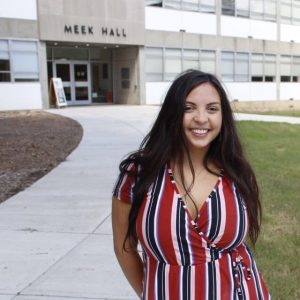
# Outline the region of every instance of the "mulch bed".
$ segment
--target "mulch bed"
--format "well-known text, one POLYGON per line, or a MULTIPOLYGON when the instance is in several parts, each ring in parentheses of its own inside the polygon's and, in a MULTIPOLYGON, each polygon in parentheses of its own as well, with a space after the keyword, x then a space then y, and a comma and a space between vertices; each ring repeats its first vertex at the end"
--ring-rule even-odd
POLYGON ((29 186, 47 173, 61 162, 75 149, 81 140, 83 133, 83 129, 79 123, 71 119, 42 111, 15 111, 13 112, 0 112, 0 203, 29 186))

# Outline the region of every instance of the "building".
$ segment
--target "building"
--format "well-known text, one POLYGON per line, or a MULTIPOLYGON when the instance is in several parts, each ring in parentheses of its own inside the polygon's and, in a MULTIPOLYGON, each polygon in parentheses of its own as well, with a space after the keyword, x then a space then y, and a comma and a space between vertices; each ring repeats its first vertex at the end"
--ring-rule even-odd
POLYGON ((171 81, 178 73, 189 68, 195 68, 214 73, 225 83, 232 100, 247 101, 256 101, 273 105, 300 99, 300 2, 295 0, 165 0, 161 1, 153 0, 52 0, 0 0, 0 110, 49 108, 48 92, 50 79, 57 76, 62 79, 66 97, 69 105, 88 105, 107 102, 122 104, 160 104, 171 81))

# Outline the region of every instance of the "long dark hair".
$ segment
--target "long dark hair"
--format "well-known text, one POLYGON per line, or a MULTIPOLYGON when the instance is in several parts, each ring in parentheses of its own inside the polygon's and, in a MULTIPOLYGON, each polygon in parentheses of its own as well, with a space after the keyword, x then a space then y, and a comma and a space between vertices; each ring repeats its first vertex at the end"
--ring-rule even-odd
MULTIPOLYGON (((128 155, 120 164, 120 172, 134 177, 135 183, 133 191, 133 200, 129 216, 129 224, 127 234, 124 243, 125 250, 125 241, 131 237, 136 241, 137 240, 135 227, 138 213, 144 197, 149 187, 154 180, 161 169, 167 163, 172 160, 176 160, 179 166, 181 177, 183 177, 183 158, 185 153, 187 155, 192 174, 194 179, 194 171, 183 130, 183 118, 185 105, 185 101, 189 93, 196 87, 204 83, 210 83, 217 91, 221 100, 222 122, 221 130, 218 136, 212 141, 204 159, 204 166, 209 172, 214 173, 208 166, 208 162, 212 162, 218 167, 223 169, 225 175, 234 182, 247 208, 249 216, 249 237, 253 245, 255 245, 260 229, 261 211, 258 188, 254 172, 244 156, 241 144, 238 137, 232 112, 226 93, 220 82, 214 75, 196 70, 188 70, 178 76, 172 84, 168 91, 159 113, 150 131, 143 140, 138 150, 128 155), (129 171, 129 164, 135 166, 129 171)), ((189 192, 187 187, 185 192, 189 192)))

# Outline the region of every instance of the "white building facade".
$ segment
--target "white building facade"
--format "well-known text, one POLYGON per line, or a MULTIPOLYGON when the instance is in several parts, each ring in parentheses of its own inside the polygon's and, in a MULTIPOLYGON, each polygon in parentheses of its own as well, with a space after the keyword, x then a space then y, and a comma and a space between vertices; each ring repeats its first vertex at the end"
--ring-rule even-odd
POLYGON ((0 110, 29 109, 49 108, 48 94, 50 78, 59 76, 63 82, 66 97, 69 105, 89 105, 108 102, 123 104, 160 104, 170 84, 178 73, 191 68, 198 69, 216 74, 226 85, 231 100, 268 102, 292 100, 300 100, 300 2, 295 0, 146 0, 88 0, 58 0, 54 1, 40 0, 0 0, 0 110))

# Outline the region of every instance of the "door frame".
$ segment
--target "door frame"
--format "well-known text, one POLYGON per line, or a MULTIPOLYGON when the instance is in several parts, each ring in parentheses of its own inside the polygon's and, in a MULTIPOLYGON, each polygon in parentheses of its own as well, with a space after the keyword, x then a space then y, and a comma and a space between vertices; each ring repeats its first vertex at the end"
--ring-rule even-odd
POLYGON ((91 79, 90 62, 88 61, 66 60, 56 60, 54 61, 53 62, 53 76, 57 78, 57 71, 56 66, 59 64, 68 64, 70 68, 70 81, 63 81, 63 86, 66 87, 70 87, 71 95, 71 99, 66 102, 70 105, 84 105, 84 104, 88 105, 92 103, 91 100, 91 79), (87 81, 85 82, 76 82, 75 80, 74 67, 76 64, 83 64, 87 66, 87 81), (88 89, 88 99, 84 100, 76 100, 75 95, 76 87, 87 87, 88 89))

